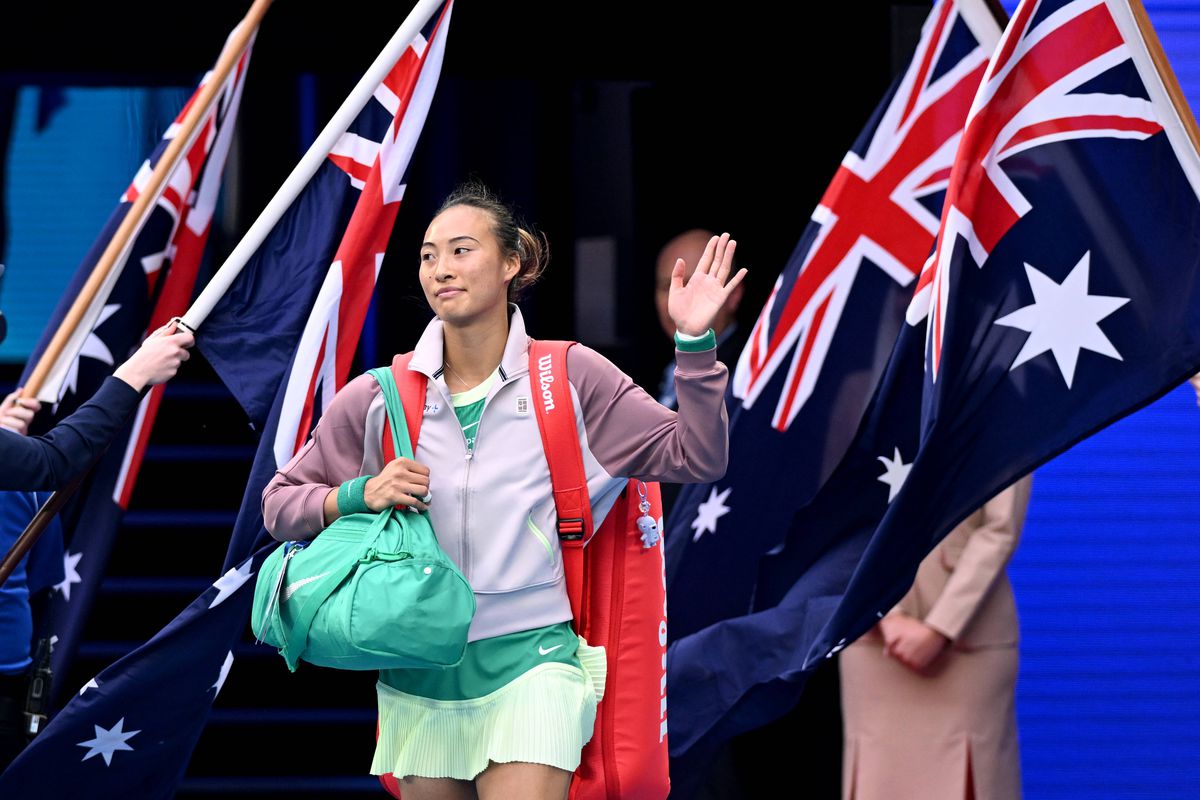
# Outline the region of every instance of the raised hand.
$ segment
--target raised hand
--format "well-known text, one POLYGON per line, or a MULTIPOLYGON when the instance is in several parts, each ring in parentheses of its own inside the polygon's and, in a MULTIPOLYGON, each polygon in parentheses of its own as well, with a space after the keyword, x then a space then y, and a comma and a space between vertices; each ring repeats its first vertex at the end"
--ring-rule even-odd
POLYGON ((745 277, 747 270, 742 268, 730 279, 736 242, 726 233, 710 240, 694 272, 685 285, 683 279, 686 265, 683 259, 677 259, 672 272, 668 303, 668 313, 679 332, 691 336, 700 336, 710 329, 720 310, 729 296, 745 277))

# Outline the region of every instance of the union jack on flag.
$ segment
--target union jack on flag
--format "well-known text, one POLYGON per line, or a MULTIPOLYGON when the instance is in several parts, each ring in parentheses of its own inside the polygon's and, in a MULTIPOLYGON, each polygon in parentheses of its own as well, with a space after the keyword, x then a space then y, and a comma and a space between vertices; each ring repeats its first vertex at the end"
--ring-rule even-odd
POLYGON ((930 15, 915 56, 861 147, 848 152, 812 216, 812 224, 777 283, 755 325, 734 377, 734 395, 749 409, 760 399, 775 372, 786 362, 788 374, 779 394, 768 393, 775 404, 771 425, 784 432, 813 395, 860 270, 875 267, 902 287, 909 286, 924 264, 939 223, 941 193, 945 190, 961 135, 964 112, 977 90, 999 29, 980 7, 968 3, 944 2, 930 15))
POLYGON ((718 482, 684 487, 667 520, 668 587, 689 597, 706 596, 706 601, 675 604, 671 635, 684 636, 746 610, 759 557, 782 540, 794 510, 815 492, 848 444, 898 331, 913 283, 935 240, 942 196, 965 119, 1001 29, 981 0, 938 3, 928 17, 912 60, 887 93, 832 180, 751 332, 732 380, 729 468, 718 482), (691 592, 715 580, 725 588, 719 595, 691 592))
MULTIPOLYGON (((917 295, 851 445, 820 489, 792 513, 783 542, 758 564, 751 613, 674 643, 667 668, 676 696, 689 692, 685 731, 700 745, 703 735, 748 729, 770 718, 772 709, 789 707, 815 664, 863 634, 907 592, 921 559, 958 523, 1000 490, 1088 435, 1151 402, 1200 369, 1200 137, 1138 0, 1024 0, 994 55, 955 157, 935 254, 915 288, 917 295), (760 643, 776 639, 787 645, 767 650, 760 643)), ((676 699, 672 726, 682 721, 676 699)))
POLYGON ((447 1, 409 46, 364 108, 209 315, 197 335, 198 345, 262 433, 221 576, 153 638, 105 669, 88 682, 0 778, 0 796, 30 798, 173 797, 216 698, 234 665, 234 647, 246 628, 254 587, 253 576, 275 544, 262 525, 261 494, 270 478, 299 448, 338 389, 345 383, 385 249, 404 192, 403 178, 434 94, 444 55, 452 4, 447 1))
MULTIPOLYGON (((667 574, 672 612, 668 669, 673 699, 671 746, 674 757, 721 736, 717 725, 729 706, 729 695, 714 698, 705 687, 706 675, 737 669, 724 642, 753 606, 760 560, 784 541, 797 510, 817 491, 848 446, 892 348, 916 279, 934 243, 945 188, 965 120, 1002 28, 986 3, 975 0, 949 0, 934 5, 910 63, 894 82, 832 180, 759 317, 733 376, 730 403, 730 457, 726 476, 715 483, 686 486, 667 518, 667 574)), ((803 614, 795 614, 770 635, 784 641, 803 614)))
MULTIPOLYGON (((253 45, 251 41, 238 60, 170 175, 160 196, 142 214, 124 254, 92 302, 42 386, 38 398, 55 404, 51 415, 38 423, 49 427, 70 414, 99 388, 100 384, 148 332, 184 312, 192 296, 216 208, 253 45)), ((106 453, 62 515, 68 549, 63 557, 64 577, 49 601, 47 631, 55 640, 52 663, 54 671, 61 675, 72 658, 105 573, 119 525, 132 495, 165 388, 162 384, 146 393, 129 427, 106 453)), ((121 195, 118 205, 67 288, 25 370, 24 384, 117 230, 145 188, 154 169, 212 74, 208 73, 121 195)))
POLYGON ((807 648, 806 667, 861 635, 906 592, 921 560, 954 526, 1009 484, 1088 436, 1161 397, 1200 369, 1200 134, 1138 0, 1024 0, 1000 43, 975 103, 954 165, 936 251, 922 277, 882 385, 845 460, 802 515, 812 518, 789 535, 776 564, 759 575, 780 602, 810 547, 803 533, 814 530, 853 545, 860 555, 842 589, 800 646, 807 648), (905 457, 879 478, 879 456, 894 452, 905 457))

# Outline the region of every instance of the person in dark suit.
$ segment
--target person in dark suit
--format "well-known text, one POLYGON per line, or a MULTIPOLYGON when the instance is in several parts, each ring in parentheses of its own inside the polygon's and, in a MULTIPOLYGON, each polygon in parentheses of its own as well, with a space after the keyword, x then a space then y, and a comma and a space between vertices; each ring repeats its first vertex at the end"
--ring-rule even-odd
POLYGON ((172 323, 154 332, 131 357, 108 377, 90 400, 43 436, 27 437, 21 434, 41 406, 36 400, 20 397, 20 389, 6 397, 0 404, 0 490, 38 491, 59 489, 86 470, 117 434, 138 404, 141 391, 148 386, 165 382, 175 375, 181 363, 189 357, 187 349, 195 342, 191 333, 168 330, 172 323))

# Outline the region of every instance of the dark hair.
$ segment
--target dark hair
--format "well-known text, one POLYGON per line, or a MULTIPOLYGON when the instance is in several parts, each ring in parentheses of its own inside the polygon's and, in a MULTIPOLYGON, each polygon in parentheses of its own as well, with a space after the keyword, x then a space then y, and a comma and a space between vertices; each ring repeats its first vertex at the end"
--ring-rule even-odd
POLYGON ((472 180, 460 185, 447 197, 438 210, 437 215, 454 206, 468 206, 480 209, 490 214, 493 221, 493 232, 499 243, 503 257, 507 258, 515 253, 520 261, 519 271, 509 283, 508 296, 510 300, 519 299, 527 288, 540 278, 549 260, 549 243, 541 232, 532 232, 522 227, 512 208, 480 181, 472 180))

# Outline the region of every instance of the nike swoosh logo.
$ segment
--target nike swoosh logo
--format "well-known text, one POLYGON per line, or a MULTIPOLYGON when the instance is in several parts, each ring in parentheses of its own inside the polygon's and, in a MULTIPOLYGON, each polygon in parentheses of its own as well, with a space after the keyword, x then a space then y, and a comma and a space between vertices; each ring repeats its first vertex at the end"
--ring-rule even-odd
POLYGON ((539 646, 538 650, 540 655, 546 655, 564 646, 562 643, 553 647, 547 649, 539 646))
POLYGON ((310 583, 321 579, 332 573, 330 571, 322 574, 305 578, 290 584, 284 589, 282 597, 284 601, 288 600, 298 589, 310 583))

